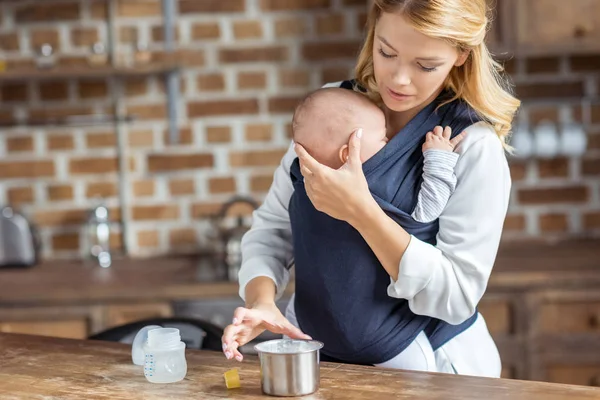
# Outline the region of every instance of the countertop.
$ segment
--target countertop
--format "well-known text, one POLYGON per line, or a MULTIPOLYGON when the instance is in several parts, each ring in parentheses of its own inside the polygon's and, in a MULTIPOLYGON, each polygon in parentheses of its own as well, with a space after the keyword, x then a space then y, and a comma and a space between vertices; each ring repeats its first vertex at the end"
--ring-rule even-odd
MULTIPOLYGON (((116 343, 62 339, 0 333, 0 398, 5 399, 81 399, 98 400, 139 399, 149 400, 158 399, 240 399, 251 400, 271 397, 262 394, 260 386, 260 372, 257 358, 250 356, 241 364, 226 360, 221 353, 187 350, 188 373, 184 380, 174 384, 154 384, 147 382, 143 374, 143 367, 132 365, 130 346, 116 343), (234 367, 239 368, 242 388, 228 390, 224 385, 223 373, 234 367)), ((475 399, 479 400, 512 399, 553 400, 600 399, 600 389, 587 387, 524 381, 483 378, 405 371, 327 363, 321 363, 321 385, 318 392, 303 399, 475 399)))
MULTIPOLYGON (((28 269, 0 269, 0 306, 30 305, 41 304, 46 305, 71 303, 88 304, 99 302, 130 300, 168 301, 223 297, 237 297, 238 283, 215 279, 215 261, 206 256, 182 256, 147 259, 128 259, 116 260, 110 268, 104 269, 92 264, 76 261, 57 261, 45 262, 28 269)), ((600 286, 600 248, 597 241, 589 240, 551 244, 527 243, 504 245, 500 248, 487 290, 516 290, 535 287, 563 289, 600 286)), ((287 288, 287 293, 293 293, 294 287, 293 282, 287 288)))

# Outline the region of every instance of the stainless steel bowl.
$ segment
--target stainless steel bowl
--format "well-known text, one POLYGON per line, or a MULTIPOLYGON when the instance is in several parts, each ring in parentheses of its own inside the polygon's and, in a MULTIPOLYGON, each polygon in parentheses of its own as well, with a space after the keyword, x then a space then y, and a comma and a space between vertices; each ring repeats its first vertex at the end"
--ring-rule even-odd
POLYGON ((253 347, 259 355, 261 371, 261 389, 266 394, 276 396, 299 396, 311 394, 318 390, 320 378, 320 350, 323 346, 322 342, 314 341, 287 339, 279 339, 263 342, 253 347))

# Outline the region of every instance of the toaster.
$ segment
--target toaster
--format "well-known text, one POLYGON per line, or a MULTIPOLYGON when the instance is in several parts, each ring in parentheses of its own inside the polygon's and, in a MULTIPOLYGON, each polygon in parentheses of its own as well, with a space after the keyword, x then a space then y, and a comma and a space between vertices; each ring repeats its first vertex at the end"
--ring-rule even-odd
POLYGON ((39 238, 35 229, 23 215, 17 212, 11 206, 5 206, 0 211, 0 268, 7 268, 30 267, 38 263, 40 244, 39 238))

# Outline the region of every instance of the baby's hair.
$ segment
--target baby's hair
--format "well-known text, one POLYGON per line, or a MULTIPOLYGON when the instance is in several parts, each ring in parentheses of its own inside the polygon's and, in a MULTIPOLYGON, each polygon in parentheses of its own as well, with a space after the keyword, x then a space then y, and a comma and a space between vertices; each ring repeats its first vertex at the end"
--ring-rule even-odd
POLYGON ((335 124, 328 123, 326 122, 349 121, 353 120, 361 109, 378 108, 377 105, 364 95, 356 91, 334 87, 328 88, 321 88, 311 92, 299 101, 295 109, 292 121, 292 134, 294 137, 307 115, 320 118, 323 122, 323 128, 330 134, 329 129, 334 129, 335 124), (328 108, 335 107, 335 109, 328 108))

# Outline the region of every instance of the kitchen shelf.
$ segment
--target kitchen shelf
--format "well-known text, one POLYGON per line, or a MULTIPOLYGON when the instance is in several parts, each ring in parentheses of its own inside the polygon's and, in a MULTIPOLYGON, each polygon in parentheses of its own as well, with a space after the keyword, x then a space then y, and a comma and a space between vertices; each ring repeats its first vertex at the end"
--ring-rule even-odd
POLYGON ((177 65, 172 63, 155 63, 151 64, 133 67, 114 67, 110 66, 94 67, 58 67, 46 70, 42 69, 37 69, 21 70, 0 72, 0 83, 7 82, 14 82, 36 80, 51 80, 81 78, 97 78, 120 77, 132 77, 170 73, 178 69, 177 65))

